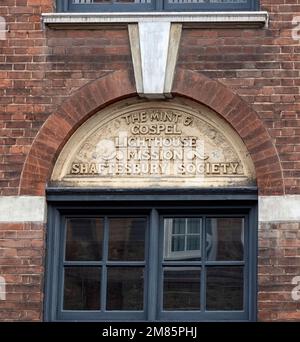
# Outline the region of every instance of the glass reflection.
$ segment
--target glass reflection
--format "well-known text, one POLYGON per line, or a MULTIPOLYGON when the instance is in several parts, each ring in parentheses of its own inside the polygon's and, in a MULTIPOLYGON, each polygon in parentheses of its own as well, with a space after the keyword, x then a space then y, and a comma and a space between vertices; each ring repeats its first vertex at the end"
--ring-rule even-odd
POLYGON ((240 261, 244 259, 244 218, 207 218, 206 233, 206 254, 207 260, 212 261, 240 261))
POLYGON ((164 260, 180 260, 184 261, 189 260, 201 260, 201 223, 202 223, 200 218, 164 218, 164 260))
POLYGON ((243 277, 243 267, 226 266, 222 267, 208 267, 206 271, 207 282, 206 295, 206 309, 209 310, 219 311, 238 310, 243 310, 243 286, 244 282, 243 277))
POLYGON ((99 218, 71 218, 67 220, 66 254, 64 260, 71 261, 98 261, 102 259, 103 228, 103 219, 99 218))
POLYGON ((64 271, 64 305, 63 303, 64 310, 100 310, 100 291, 101 267, 66 267, 64 271))
POLYGON ((145 257, 145 236, 147 224, 147 220, 144 218, 110 218, 109 221, 109 260, 117 261, 143 261, 145 257))
POLYGON ((108 267, 107 274, 107 310, 143 310, 144 279, 144 269, 141 267, 108 267))
POLYGON ((163 309, 168 311, 173 310, 173 311, 182 310, 200 310, 200 276, 201 272, 200 268, 186 268, 166 267, 164 270, 164 278, 163 301, 163 309))

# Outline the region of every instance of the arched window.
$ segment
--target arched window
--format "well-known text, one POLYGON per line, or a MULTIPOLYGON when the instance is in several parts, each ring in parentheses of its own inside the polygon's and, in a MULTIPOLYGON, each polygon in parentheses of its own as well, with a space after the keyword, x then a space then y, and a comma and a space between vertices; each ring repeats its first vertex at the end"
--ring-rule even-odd
POLYGON ((232 320, 247 321, 256 319, 256 254, 257 232, 257 191, 253 164, 241 139, 226 122, 208 108, 181 98, 168 101, 147 101, 125 100, 101 110, 80 126, 64 147, 58 158, 47 189, 47 198, 49 206, 47 248, 46 320, 121 320, 166 321, 232 320))

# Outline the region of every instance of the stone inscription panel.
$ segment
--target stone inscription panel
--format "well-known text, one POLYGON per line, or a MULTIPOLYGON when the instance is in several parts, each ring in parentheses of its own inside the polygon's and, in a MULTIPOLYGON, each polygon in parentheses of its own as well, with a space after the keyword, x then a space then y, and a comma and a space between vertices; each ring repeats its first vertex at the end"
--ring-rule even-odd
POLYGON ((201 186, 240 183, 246 184, 252 176, 251 171, 243 159, 243 153, 246 153, 235 133, 228 126, 222 131, 219 122, 214 121, 214 115, 208 112, 201 116, 201 111, 196 112, 173 106, 169 108, 163 108, 147 104, 147 108, 129 108, 113 113, 110 118, 104 115, 97 114, 98 122, 93 118, 86 125, 85 134, 82 126, 81 139, 76 139, 76 133, 71 138, 58 161, 61 170, 53 174, 56 179, 79 183, 91 182, 100 185, 111 184, 115 181, 118 186, 148 186, 161 184, 166 185, 181 185, 201 186), (72 150, 69 149, 73 140, 72 150))

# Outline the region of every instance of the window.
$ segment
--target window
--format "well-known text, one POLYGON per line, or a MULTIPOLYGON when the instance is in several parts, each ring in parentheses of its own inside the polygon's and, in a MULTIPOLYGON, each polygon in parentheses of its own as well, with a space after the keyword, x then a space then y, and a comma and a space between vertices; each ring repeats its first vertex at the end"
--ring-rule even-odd
POLYGON ((126 11, 130 12, 135 11, 139 12, 148 11, 237 11, 258 10, 258 0, 57 0, 57 11, 84 12, 103 12, 107 11, 118 12, 126 11))
POLYGON ((199 205, 165 205, 140 201, 129 207, 118 204, 113 206, 89 204, 85 206, 51 205, 48 241, 48 248, 46 320, 188 320, 251 320, 255 318, 255 266, 256 255, 255 246, 256 233, 255 208, 246 205, 231 207, 203 207, 199 205))

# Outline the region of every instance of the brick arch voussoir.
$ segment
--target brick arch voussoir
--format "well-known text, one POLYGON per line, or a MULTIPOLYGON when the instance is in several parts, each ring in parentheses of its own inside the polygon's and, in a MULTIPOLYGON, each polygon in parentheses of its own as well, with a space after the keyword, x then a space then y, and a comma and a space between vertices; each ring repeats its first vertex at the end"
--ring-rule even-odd
MULTIPOLYGON (((132 74, 128 69, 111 73, 86 85, 77 91, 60 106, 46 121, 40 130, 32 145, 24 165, 21 177, 19 191, 19 195, 44 195, 46 185, 50 177, 56 159, 62 148, 74 131, 88 118, 100 109, 120 99, 136 95, 136 91, 132 74)), ((234 92, 217 81, 208 78, 200 73, 182 69, 177 69, 172 94, 186 97, 203 104, 209 107, 221 115, 237 132, 244 142, 253 160, 256 171, 257 181, 260 194, 282 194, 284 190, 281 166, 276 149, 262 121, 254 110, 234 92), (241 119, 241 112, 244 114, 241 119)))
POLYGON ((56 159, 62 148, 74 131, 87 119, 100 109, 115 101, 128 97, 136 95, 136 90, 131 70, 120 70, 107 75, 91 82, 79 89, 66 100, 62 104, 54 113, 49 116, 40 130, 34 141, 24 164, 21 176, 19 191, 19 195, 44 195, 47 182, 50 178, 56 159))
POLYGON ((267 130, 257 113, 243 100, 239 96, 226 86, 215 80, 210 79, 200 73, 180 68, 178 68, 175 76, 172 93, 176 95, 184 96, 209 107, 219 114, 232 126, 242 139, 252 158, 256 173, 258 189, 260 195, 280 195, 284 193, 284 185, 281 165, 277 151, 267 130))

